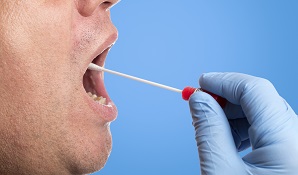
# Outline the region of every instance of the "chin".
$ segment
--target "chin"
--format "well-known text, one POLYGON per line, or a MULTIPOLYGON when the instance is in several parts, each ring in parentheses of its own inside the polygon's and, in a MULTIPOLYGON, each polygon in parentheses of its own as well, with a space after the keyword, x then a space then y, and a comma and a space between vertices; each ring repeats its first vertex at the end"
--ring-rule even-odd
POLYGON ((88 143, 85 144, 85 146, 79 146, 79 150, 77 150, 78 154, 80 151, 79 159, 76 161, 78 161, 77 168, 75 168, 73 174, 88 174, 96 172, 101 170, 106 164, 111 153, 112 147, 112 136, 110 132, 109 126, 107 126, 107 128, 104 134, 100 132, 100 138, 92 137, 94 138, 89 139, 88 143))

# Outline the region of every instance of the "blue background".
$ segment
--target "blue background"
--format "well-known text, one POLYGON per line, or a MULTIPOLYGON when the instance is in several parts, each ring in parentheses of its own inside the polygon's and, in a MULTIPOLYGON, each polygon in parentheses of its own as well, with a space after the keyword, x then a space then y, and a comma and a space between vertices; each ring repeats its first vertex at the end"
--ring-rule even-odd
MULTIPOLYGON (((158 0, 138 1, 124 0, 112 8, 112 19, 119 31, 119 39, 111 51, 106 62, 106 68, 122 72, 182 89, 188 85, 198 87, 198 77, 205 72, 219 71, 240 72, 269 79, 284 98, 290 103, 294 110, 298 111, 297 75, 298 41, 298 0, 256 0, 244 1, 228 0, 224 1, 192 0, 185 1, 171 0, 158 0)), ((111 124, 111 129, 113 136, 113 148, 110 158, 102 171, 94 174, 103 175, 163 175, 200 174, 199 161, 191 118, 187 102, 182 100, 180 94, 105 73, 105 83, 110 95, 118 107, 119 112, 118 119, 111 124)), ((246 155, 247 151, 240 153, 240 156, 246 155)))

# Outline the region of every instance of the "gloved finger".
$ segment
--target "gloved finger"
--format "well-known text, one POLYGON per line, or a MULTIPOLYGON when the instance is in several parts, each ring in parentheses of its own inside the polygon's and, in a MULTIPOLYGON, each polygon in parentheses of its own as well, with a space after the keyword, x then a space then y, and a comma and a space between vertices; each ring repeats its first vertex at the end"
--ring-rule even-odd
POLYGON ((236 105, 229 102, 228 101, 225 107, 224 106, 224 111, 229 121, 233 138, 235 143, 235 145, 238 150, 238 151, 242 151, 250 147, 251 146, 249 138, 248 132, 250 125, 247 120, 247 119, 240 105, 236 105))
POLYGON ((255 149, 270 143, 273 140, 281 140, 283 136, 275 131, 285 129, 289 123, 288 121, 296 115, 286 102, 281 98, 271 83, 267 80, 260 78, 238 73, 208 73, 201 76, 200 81, 200 86, 204 89, 223 97, 232 103, 241 106, 248 121, 251 125, 250 132, 251 130, 251 142, 255 149))
POLYGON ((223 109, 228 119, 235 119, 246 118, 246 117, 243 111, 241 106, 240 105, 236 105, 232 103, 229 102, 228 101, 223 109))
POLYGON ((238 119, 233 119, 229 120, 229 122, 231 129, 232 134, 235 144, 236 147, 238 151, 242 151, 250 147, 250 141, 248 132, 250 125, 247 120, 246 118, 242 118, 238 119))
POLYGON ((239 157, 231 132, 230 126, 228 121, 222 109, 218 103, 208 94, 204 92, 196 92, 191 96, 189 101, 190 109, 192 116, 193 120, 193 124, 195 128, 197 145, 199 153, 202 174, 208 174, 213 175, 218 174, 224 172, 227 174, 244 174, 244 167, 242 159, 239 157), (239 173, 235 169, 231 169, 231 167, 239 167, 239 173))

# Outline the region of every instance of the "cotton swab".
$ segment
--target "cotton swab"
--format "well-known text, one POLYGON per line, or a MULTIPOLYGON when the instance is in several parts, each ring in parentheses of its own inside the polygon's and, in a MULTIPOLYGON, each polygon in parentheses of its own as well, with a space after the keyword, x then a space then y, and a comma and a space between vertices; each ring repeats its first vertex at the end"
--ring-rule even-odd
POLYGON ((88 68, 89 70, 102 71, 110 73, 127 78, 141 82, 155 86, 166 89, 172 91, 180 93, 182 92, 182 90, 168 86, 164 85, 154 82, 143 79, 129 75, 118 72, 104 68, 92 63, 91 62, 88 68))
POLYGON ((205 92, 209 94, 223 107, 224 107, 226 103, 226 99, 223 98, 207 91, 200 88, 186 87, 182 90, 168 86, 154 82, 143 79, 129 75, 115 71, 104 68, 93 63, 90 63, 88 67, 89 70, 99 71, 103 71, 106 72, 120 76, 134 80, 148 84, 175 92, 182 93, 182 98, 185 100, 189 100, 190 96, 195 92, 197 91, 201 91, 205 92))

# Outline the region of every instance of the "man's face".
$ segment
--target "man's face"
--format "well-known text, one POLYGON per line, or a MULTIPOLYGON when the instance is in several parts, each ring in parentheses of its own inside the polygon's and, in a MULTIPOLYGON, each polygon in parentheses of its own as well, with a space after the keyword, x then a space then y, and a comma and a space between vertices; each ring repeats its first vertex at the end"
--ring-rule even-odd
POLYGON ((117 38, 117 31, 111 22, 109 8, 119 0, 1 0, 0 5, 0 109, 0 173, 3 169, 14 168, 20 171, 34 171, 40 174, 44 170, 48 172, 56 171, 62 174, 67 173, 80 174, 96 171, 103 167, 111 151, 111 136, 109 128, 110 122, 116 119, 117 110, 108 96, 103 84, 102 73, 87 71, 88 64, 93 62, 103 67, 108 50, 117 38), (99 97, 103 96, 107 100, 94 100, 88 96, 87 91, 99 97))

